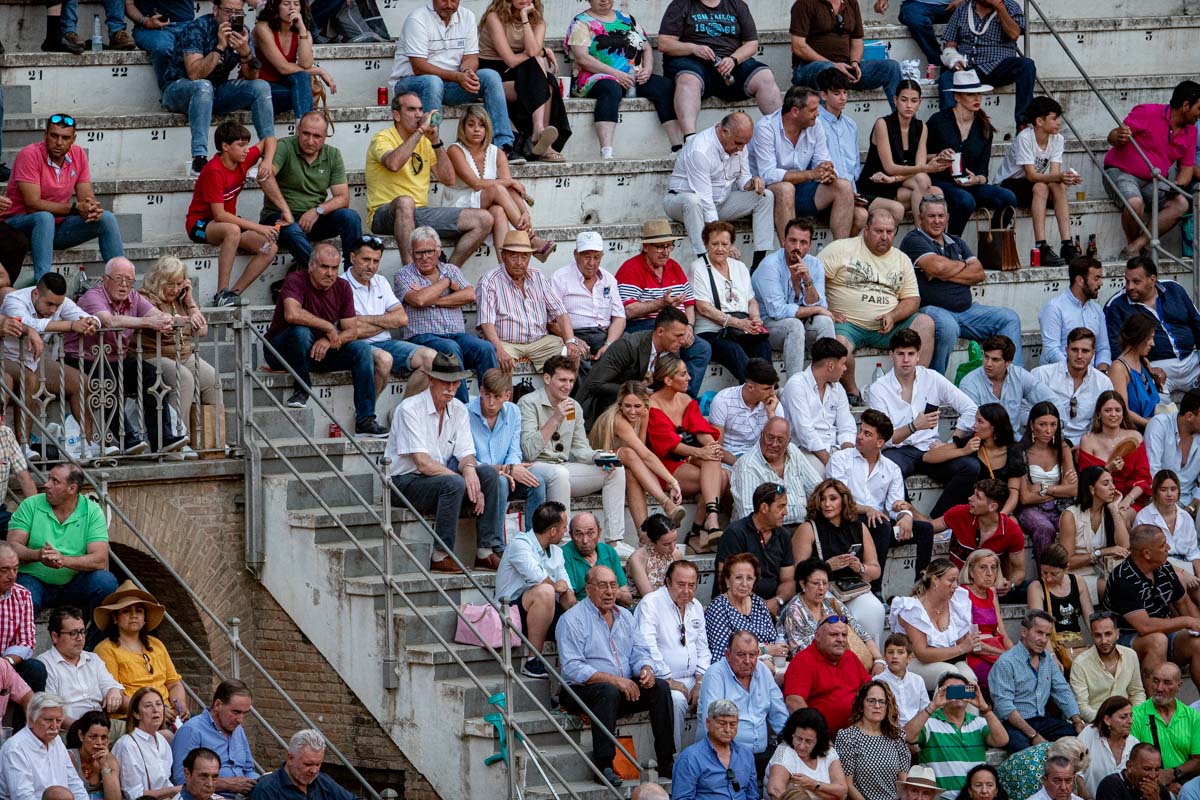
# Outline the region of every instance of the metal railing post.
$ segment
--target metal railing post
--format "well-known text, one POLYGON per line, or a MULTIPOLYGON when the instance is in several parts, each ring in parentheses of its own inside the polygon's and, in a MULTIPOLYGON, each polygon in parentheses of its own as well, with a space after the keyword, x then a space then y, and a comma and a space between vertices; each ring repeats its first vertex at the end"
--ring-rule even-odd
POLYGON ((507 800, 514 800, 517 796, 513 754, 516 743, 512 721, 514 699, 511 692, 513 679, 511 648, 509 644, 509 633, 510 621, 509 617, 510 601, 506 595, 498 598, 502 628, 501 652, 503 657, 503 687, 505 701, 502 710, 504 725, 504 739, 506 743, 504 750, 507 779, 507 800))
POLYGON ((1150 251, 1150 257, 1157 267, 1159 260, 1158 253, 1159 237, 1159 227, 1158 223, 1159 213, 1159 197, 1158 184, 1161 173, 1156 167, 1151 167, 1152 185, 1152 205, 1149 243, 1150 251))
POLYGON ((1029 0, 1024 0, 1024 11, 1025 23, 1023 33, 1023 55, 1027 58, 1032 58, 1030 50, 1031 39, 1030 28, 1031 21, 1030 18, 1030 7, 1029 0))
MULTIPOLYGON (((383 677, 383 688, 389 689, 398 689, 397 658, 395 636, 395 617, 394 594, 389 585, 384 594, 385 618, 385 653, 382 661, 383 677)), ((388 481, 385 477, 382 481, 383 523, 383 568, 385 576, 390 578, 393 571, 393 549, 392 507, 391 488, 388 481)), ((385 476, 390 470, 391 460, 385 456, 379 459, 385 476)))
POLYGON ((230 662, 230 674, 235 679, 240 679, 240 660, 239 656, 240 638, 240 619, 236 617, 231 617, 226 621, 229 628, 228 637, 231 649, 230 662))

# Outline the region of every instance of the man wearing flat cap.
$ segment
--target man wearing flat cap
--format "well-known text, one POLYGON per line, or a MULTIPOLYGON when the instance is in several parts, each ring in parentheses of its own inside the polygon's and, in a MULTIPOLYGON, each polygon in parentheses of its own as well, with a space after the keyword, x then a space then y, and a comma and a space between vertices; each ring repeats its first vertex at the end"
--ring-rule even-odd
POLYGON ((597 231, 583 231, 577 236, 574 254, 574 264, 560 268, 551 276, 551 285, 565 306, 575 336, 587 346, 588 352, 580 362, 577 385, 582 384, 594 362, 599 360, 612 344, 619 340, 625 331, 626 317, 615 276, 600 266, 604 251, 604 241, 597 231))
POLYGON ((478 323, 485 339, 494 346, 499 367, 511 373, 516 360, 528 359, 538 371, 547 359, 562 352, 565 346, 568 358, 581 359, 589 353, 587 347, 576 338, 565 306, 553 290, 549 279, 539 270, 529 266, 533 250, 527 231, 510 230, 506 235, 500 253, 501 264, 486 274, 478 283, 478 323))
POLYGON ((425 391, 403 400, 394 412, 384 456, 390 460, 389 477, 394 487, 419 513, 435 513, 434 528, 439 540, 435 542, 430 567, 433 572, 457 573, 462 571, 449 554, 453 550, 460 511, 465 509, 478 518, 476 568, 488 568, 493 554, 499 555, 503 549, 503 516, 484 512, 494 509, 499 502, 499 476, 494 466, 477 463, 467 407, 454 397, 461 382, 471 376, 456 356, 438 353, 428 371, 429 387, 425 391))

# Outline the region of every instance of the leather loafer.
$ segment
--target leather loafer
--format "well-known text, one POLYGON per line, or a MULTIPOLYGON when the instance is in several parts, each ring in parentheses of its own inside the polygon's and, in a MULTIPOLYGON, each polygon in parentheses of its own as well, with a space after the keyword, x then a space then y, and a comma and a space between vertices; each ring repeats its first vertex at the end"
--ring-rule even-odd
POLYGON ((615 770, 611 767, 607 767, 602 770, 603 778, 593 775, 593 780, 602 785, 609 784, 614 788, 620 788, 623 783, 623 779, 616 774, 615 770))
POLYGON ((429 568, 431 572, 442 573, 461 574, 462 570, 458 566, 449 556, 442 559, 431 561, 429 568))
POLYGON ((490 553, 486 558, 475 558, 473 565, 473 569, 477 570, 494 571, 498 570, 500 563, 500 557, 494 553, 490 553))

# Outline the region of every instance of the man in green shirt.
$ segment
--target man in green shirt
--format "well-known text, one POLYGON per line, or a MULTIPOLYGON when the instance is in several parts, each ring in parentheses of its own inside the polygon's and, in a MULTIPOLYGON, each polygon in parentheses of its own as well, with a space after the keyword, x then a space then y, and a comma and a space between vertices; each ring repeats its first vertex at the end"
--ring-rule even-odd
MULTIPOLYGON (((21 562, 17 582, 31 592, 35 615, 45 608, 71 605, 83 609, 87 619, 91 619, 92 610, 117 589, 118 583, 114 575, 108 571, 109 541, 106 518, 100 506, 80 494, 84 481, 83 473, 77 466, 61 464, 50 470, 44 485, 44 493, 23 500, 10 521, 8 539, 21 562)), ((101 634, 92 626, 89 632, 89 645, 99 640, 101 634)))
POLYGON ((906 741, 920 747, 920 763, 931 767, 941 789, 956 792, 964 787, 968 771, 975 765, 985 761, 988 747, 1004 747, 1008 742, 1008 733, 977 685, 971 685, 958 672, 947 672, 940 677, 932 701, 918 711, 905 727, 906 741), (969 699, 949 699, 948 694, 951 686, 974 691, 969 699))
POLYGON ((311 111, 300 118, 295 135, 279 140, 273 161, 274 175, 266 180, 260 175, 259 182, 264 194, 264 202, 260 223, 265 224, 281 224, 278 241, 300 265, 308 265, 313 243, 338 236, 341 240, 345 269, 350 268, 350 252, 361 236, 361 219, 350 207, 350 195, 342 156, 338 148, 325 145, 329 126, 322 112, 311 111))
POLYGON ((593 514, 582 512, 573 517, 569 526, 571 541, 562 546, 562 552, 570 583, 577 597, 585 590, 586 576, 589 570, 598 565, 608 567, 615 574, 619 587, 616 601, 621 605, 629 608, 632 604, 632 597, 618 553, 612 546, 600 541, 600 527, 593 514))
POLYGON ((1181 670, 1173 662, 1162 663, 1151 675, 1149 686, 1151 699, 1136 706, 1133 711, 1131 735, 1140 742, 1154 745, 1161 751, 1162 769, 1160 773, 1160 783, 1167 786, 1177 796, 1182 783, 1200 774, 1200 713, 1179 700, 1177 696, 1182 684, 1181 670))

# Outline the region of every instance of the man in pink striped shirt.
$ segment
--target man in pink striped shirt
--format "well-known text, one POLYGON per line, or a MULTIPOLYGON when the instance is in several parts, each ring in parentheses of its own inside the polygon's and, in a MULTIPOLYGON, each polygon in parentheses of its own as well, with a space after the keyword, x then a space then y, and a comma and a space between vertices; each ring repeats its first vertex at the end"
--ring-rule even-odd
POLYGON ((500 368, 511 373, 517 359, 528 359, 538 371, 547 359, 561 352, 565 344, 569 358, 580 359, 588 353, 587 346, 575 338, 569 316, 561 299, 553 290, 549 281, 541 271, 529 268, 530 256, 533 251, 527 232, 512 230, 505 237, 500 256, 502 264, 485 275, 478 283, 478 322, 484 338, 494 346, 500 368))

